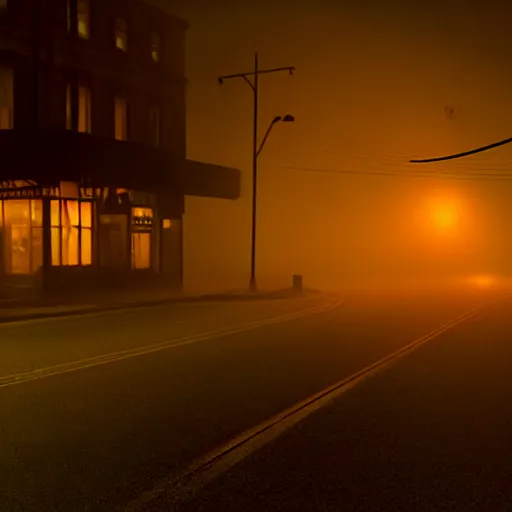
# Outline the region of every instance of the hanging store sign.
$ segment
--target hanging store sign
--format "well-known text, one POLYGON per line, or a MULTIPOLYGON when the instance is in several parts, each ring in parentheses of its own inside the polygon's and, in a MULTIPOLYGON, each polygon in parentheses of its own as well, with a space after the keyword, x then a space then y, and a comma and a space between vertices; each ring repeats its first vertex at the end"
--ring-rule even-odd
POLYGON ((152 231, 153 221, 152 217, 144 216, 138 216, 136 217, 132 217, 132 222, 133 230, 136 231, 152 231))
POLYGON ((151 231, 153 226, 153 212, 151 208, 143 207, 133 207, 132 210, 132 226, 134 231, 151 231))
POLYGON ((5 188, 0 189, 0 199, 11 199, 30 198, 53 197, 58 197, 58 190, 52 187, 28 186, 27 187, 5 188))

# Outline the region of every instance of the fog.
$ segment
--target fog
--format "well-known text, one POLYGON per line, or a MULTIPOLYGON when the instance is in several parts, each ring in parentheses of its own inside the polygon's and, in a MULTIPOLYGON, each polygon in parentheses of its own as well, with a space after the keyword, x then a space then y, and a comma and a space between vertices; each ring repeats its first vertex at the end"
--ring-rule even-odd
POLYGON ((223 289, 247 287, 249 278, 252 109, 252 92, 241 79, 218 85, 217 75, 251 71, 255 49, 259 52, 261 67, 297 66, 293 78, 286 73, 261 77, 260 138, 275 115, 294 114, 296 123, 281 123, 275 127, 260 158, 259 176, 257 268, 258 286, 265 288, 289 285, 293 273, 302 273, 307 286, 338 289, 357 283, 452 277, 486 273, 508 274, 510 268, 509 181, 403 177, 404 173, 433 172, 508 172, 512 149, 508 145, 479 155, 440 164, 408 164, 410 158, 433 157, 463 151, 512 136, 508 24, 510 8, 496 1, 478 9, 465 7, 465 2, 413 2, 347 1, 339 6, 306 1, 292 8, 269 3, 229 3, 207 7, 199 0, 170 4, 172 10, 190 21, 187 49, 188 88, 187 157, 239 168, 242 172, 242 197, 237 201, 187 198, 185 221, 185 287, 223 289), (397 173, 401 176, 360 175, 356 173, 397 173))

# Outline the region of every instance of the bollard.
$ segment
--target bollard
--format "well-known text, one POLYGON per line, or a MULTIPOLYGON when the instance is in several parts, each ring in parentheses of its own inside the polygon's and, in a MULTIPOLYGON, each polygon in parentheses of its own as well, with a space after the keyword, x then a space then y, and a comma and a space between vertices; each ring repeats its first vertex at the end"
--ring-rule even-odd
POLYGON ((294 275, 293 276, 293 291, 297 293, 301 293, 303 290, 303 280, 302 275, 296 275, 298 274, 294 275))

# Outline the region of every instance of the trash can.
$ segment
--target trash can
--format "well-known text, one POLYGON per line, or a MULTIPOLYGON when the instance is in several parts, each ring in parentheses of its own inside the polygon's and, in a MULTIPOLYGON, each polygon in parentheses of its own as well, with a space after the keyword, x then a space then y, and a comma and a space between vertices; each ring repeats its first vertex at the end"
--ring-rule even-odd
POLYGON ((294 292, 298 292, 299 293, 303 291, 303 279, 302 275, 295 274, 294 276, 293 274, 293 285, 292 287, 294 292))

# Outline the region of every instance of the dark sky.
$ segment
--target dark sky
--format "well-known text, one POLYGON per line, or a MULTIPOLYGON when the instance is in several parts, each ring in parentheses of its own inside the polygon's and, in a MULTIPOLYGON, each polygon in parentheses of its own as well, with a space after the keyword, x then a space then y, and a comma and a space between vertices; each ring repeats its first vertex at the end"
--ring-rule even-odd
MULTIPOLYGON (((187 44, 188 104, 188 157, 241 168, 244 178, 242 199, 237 202, 188 199, 186 223, 187 276, 216 285, 245 285, 248 269, 250 216, 251 92, 241 80, 218 86, 216 76, 251 70, 254 50, 258 50, 262 67, 297 66, 296 76, 276 75, 261 78, 260 135, 274 116, 292 112, 297 122, 276 126, 260 159, 259 269, 262 282, 275 284, 295 272, 303 272, 313 284, 343 284, 349 277, 439 273, 504 271, 512 244, 508 242, 510 185, 499 182, 340 175, 285 169, 280 166, 341 170, 353 172, 417 172, 419 168, 407 163, 409 158, 434 156, 461 151, 512 136, 511 66, 512 40, 510 25, 512 10, 505 2, 368 0, 280 2, 207 2, 203 0, 168 1, 170 10, 190 21, 187 44), (431 219, 431 205, 440 201, 457 210, 458 224, 442 233, 431 219)), ((511 169, 512 145, 479 156, 420 169, 484 172, 511 169)))

